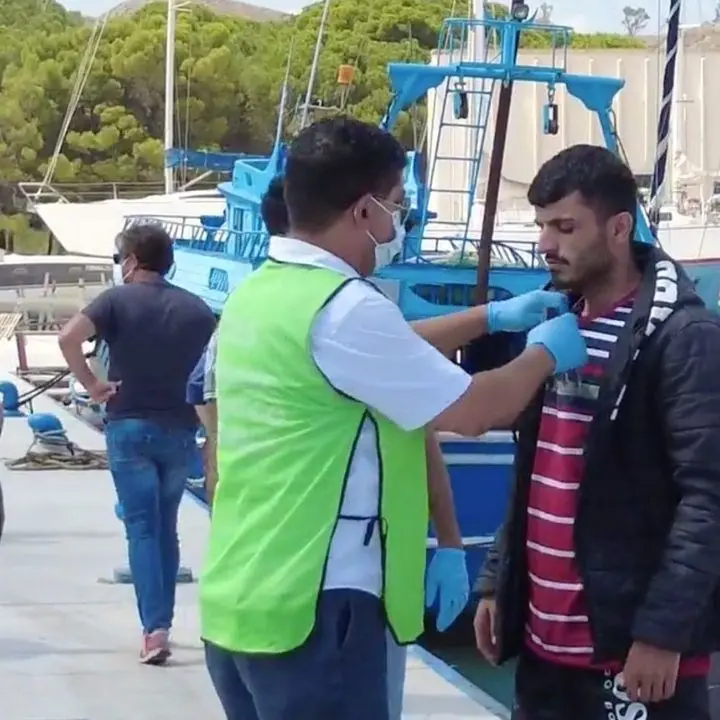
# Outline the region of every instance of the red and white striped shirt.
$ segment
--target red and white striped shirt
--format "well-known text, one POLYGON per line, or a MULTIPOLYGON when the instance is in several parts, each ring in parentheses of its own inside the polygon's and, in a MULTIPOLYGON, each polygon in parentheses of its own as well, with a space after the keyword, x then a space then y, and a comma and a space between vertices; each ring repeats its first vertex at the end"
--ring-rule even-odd
MULTIPOLYGON (((525 643, 535 654, 553 663, 579 667, 592 667, 593 644, 582 585, 575 559, 573 532, 578 492, 584 473, 584 450, 588 432, 595 410, 601 380, 614 346, 632 311, 632 297, 624 299, 610 311, 602 316, 580 319, 581 332, 587 344, 589 361, 581 370, 553 380, 546 391, 539 430, 528 503, 528 531, 526 543, 530 581, 529 608, 525 643)), ((688 674, 705 672, 706 659, 689 659, 688 674)))

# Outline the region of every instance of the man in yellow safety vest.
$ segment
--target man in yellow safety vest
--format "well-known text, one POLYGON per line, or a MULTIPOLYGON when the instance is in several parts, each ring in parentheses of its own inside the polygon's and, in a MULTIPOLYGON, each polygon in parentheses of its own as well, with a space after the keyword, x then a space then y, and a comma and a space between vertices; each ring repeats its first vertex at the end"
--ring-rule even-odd
POLYGON ((217 364, 218 474, 207 560, 199 594, 208 668, 229 720, 387 720, 386 629, 401 645, 413 642, 422 630, 428 500, 426 446, 428 434, 440 429, 473 436, 513 420, 549 376, 583 365, 587 354, 573 314, 565 313, 544 322, 548 307, 563 311, 563 296, 541 291, 410 326, 394 303, 363 278, 391 261, 402 248, 404 224, 403 149, 390 134, 351 118, 333 118, 316 123, 298 134, 288 153, 284 192, 290 223, 288 237, 272 237, 268 261, 235 290, 225 305, 219 330, 217 364), (444 356, 484 332, 529 330, 527 349, 505 367, 471 376, 444 356), (230 663, 235 673, 216 672, 230 663))

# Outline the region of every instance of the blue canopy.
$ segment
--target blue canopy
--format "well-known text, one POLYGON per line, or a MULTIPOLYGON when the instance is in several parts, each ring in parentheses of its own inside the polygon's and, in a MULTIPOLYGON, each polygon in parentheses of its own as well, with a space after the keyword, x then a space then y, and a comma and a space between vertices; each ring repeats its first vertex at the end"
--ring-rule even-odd
POLYGON ((165 158, 166 167, 175 168, 180 166, 195 169, 222 172, 232 172, 236 161, 242 159, 246 159, 254 157, 239 153, 227 153, 200 151, 190 151, 173 148, 166 151, 165 158))

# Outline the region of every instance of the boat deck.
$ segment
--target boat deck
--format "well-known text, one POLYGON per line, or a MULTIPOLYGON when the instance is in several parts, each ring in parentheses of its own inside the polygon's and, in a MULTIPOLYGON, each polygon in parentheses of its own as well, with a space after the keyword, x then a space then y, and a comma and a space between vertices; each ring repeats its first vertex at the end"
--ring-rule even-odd
MULTIPOLYGON (((107 470, 12 471, 0 465, 7 518, 0 549, 0 695, 3 699, 2 720, 171 720, 222 719, 222 714, 205 671, 198 624, 196 584, 179 585, 172 662, 165 668, 143 667, 136 662, 139 640, 132 587, 110 583, 114 567, 125 563, 125 544, 121 525, 114 516, 115 497, 107 470)), ((424 650, 414 648, 409 659, 405 719, 410 720, 456 720, 507 717, 507 713, 424 650)), ((180 527, 184 563, 197 573, 201 563, 208 514, 193 501, 182 503, 180 527)), ((61 418, 71 440, 88 451, 104 448, 103 436, 43 395, 34 402, 34 412, 53 412, 61 418)), ((23 456, 32 440, 24 418, 7 417, 0 441, 0 456, 5 460, 23 456)), ((4 373, 0 380, 12 380, 22 393, 31 386, 4 373)))

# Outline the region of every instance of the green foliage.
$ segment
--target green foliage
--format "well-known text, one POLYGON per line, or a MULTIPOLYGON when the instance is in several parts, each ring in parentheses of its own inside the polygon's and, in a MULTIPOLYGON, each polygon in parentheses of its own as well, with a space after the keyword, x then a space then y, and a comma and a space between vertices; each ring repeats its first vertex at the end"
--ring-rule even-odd
MULTIPOLYGON (((47 254, 50 246, 49 232, 45 230, 40 230, 32 228, 26 215, 17 214, 10 216, 0 215, 0 229, 7 239, 11 238, 11 244, 12 251, 24 254, 47 254)), ((53 253, 58 253, 61 249, 53 239, 52 248, 53 253)))
MULTIPOLYGON (((293 130, 292 118, 305 93, 322 7, 318 2, 292 19, 262 23, 216 15, 206 8, 194 4, 178 13, 176 47, 176 145, 199 149, 219 149, 257 153, 267 152, 274 138, 281 87, 291 46, 292 52, 289 102, 283 122, 286 133, 293 130)), ((107 22, 52 177, 58 182, 89 181, 123 182, 156 180, 161 176, 163 158, 165 24, 166 4, 158 1, 135 14, 113 17, 107 22)), ((6 182, 43 179, 93 36, 93 24, 49 0, 0 0, 0 179, 6 182)), ((426 62, 435 48, 444 17, 464 14, 467 3, 446 0, 337 0, 332 5, 319 68, 316 95, 328 106, 338 106, 362 119, 375 122, 383 115, 390 97, 385 75, 388 61, 426 62), (355 67, 353 85, 345 89, 337 84, 337 70, 342 63, 355 67)), ((571 47, 642 47, 634 37, 607 35, 577 35, 571 47)), ((422 106, 402 115, 396 132, 410 146, 424 117, 422 106)), ((523 45, 532 49, 552 46, 552 34, 533 30, 524 34, 523 45)), ((508 8, 500 3, 489 3, 490 15, 503 18, 508 8)))

